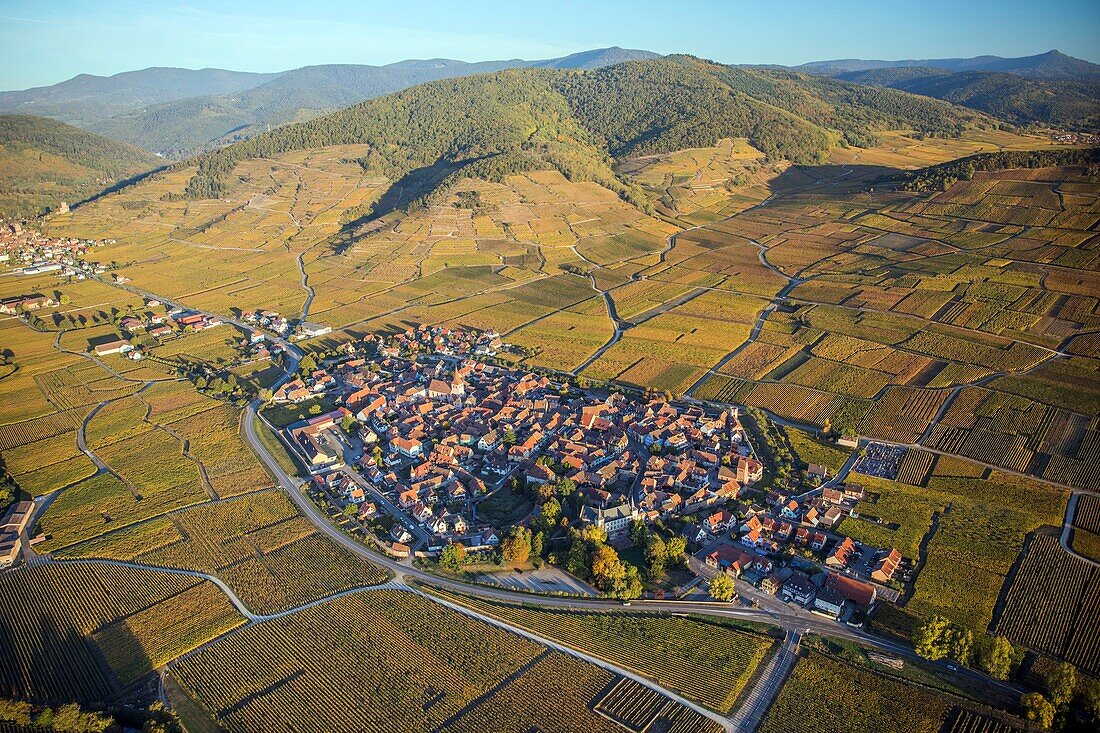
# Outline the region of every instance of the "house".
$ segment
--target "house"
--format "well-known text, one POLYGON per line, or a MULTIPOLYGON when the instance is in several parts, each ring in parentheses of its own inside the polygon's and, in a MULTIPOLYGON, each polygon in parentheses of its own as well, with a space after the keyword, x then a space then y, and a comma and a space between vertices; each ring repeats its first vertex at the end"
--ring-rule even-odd
POLYGON ((118 338, 94 345, 94 350, 97 356, 103 356, 122 352, 131 345, 125 340, 118 338))
POLYGON ((700 525, 689 523, 683 527, 681 534, 689 545, 698 545, 702 544, 710 539, 708 534, 700 525))
POLYGON ((21 536, 29 523, 34 511, 34 503, 30 501, 21 501, 13 504, 0 522, 0 567, 7 567, 15 563, 21 549, 21 536))
POLYGON ((398 436, 391 441, 391 446, 401 455, 408 458, 415 458, 421 455, 423 451, 423 445, 419 440, 413 439, 408 439, 398 436))
POLYGON ((819 464, 809 464, 806 470, 807 476, 812 479, 823 480, 827 478, 829 472, 826 466, 819 464))
POLYGON ((754 558, 752 554, 730 545, 721 545, 706 557, 705 561, 708 566, 739 577, 745 571, 751 566, 754 558))
POLYGON ((835 588, 827 586, 816 593, 813 604, 813 612, 821 615, 825 615, 835 619, 839 617, 845 601, 844 596, 835 588))
POLYGON ((831 488, 825 488, 822 493, 822 497, 824 501, 833 504, 840 504, 844 499, 844 495, 842 490, 831 488))
POLYGON ((331 327, 311 322, 302 322, 299 327, 304 337, 309 338, 325 335, 331 332, 331 327))
POLYGON ((865 608, 873 604, 877 595, 877 590, 874 585, 842 574, 830 573, 825 584, 826 588, 834 589, 844 598, 852 602, 859 607, 865 608))
POLYGON ((778 574, 772 573, 760 581, 760 589, 765 592, 773 595, 777 593, 781 587, 782 583, 779 578, 778 574))
POLYGON ((850 537, 845 537, 842 541, 838 542, 830 555, 825 559, 825 565, 831 568, 847 568, 856 558, 860 553, 854 542, 850 537))
POLYGON ((783 517, 794 520, 798 520, 800 516, 800 506, 798 502, 794 500, 790 500, 782 509, 780 513, 783 517))
POLYGON ((806 574, 798 572, 794 572, 783 584, 782 589, 782 593, 785 599, 806 606, 814 599, 817 589, 814 584, 806 574))
POLYGON ((843 436, 837 440, 837 444, 843 447, 851 448, 854 449, 859 447, 858 439, 846 436, 843 436))
POLYGON ((884 583, 892 579, 902 558, 899 552, 896 548, 891 548, 888 552, 879 559, 871 573, 871 579, 884 583))
POLYGON ((708 516, 703 523, 703 527, 711 534, 716 536, 730 529, 736 518, 732 513, 725 509, 721 509, 708 516))
POLYGON ((119 323, 120 327, 132 334, 138 331, 143 331, 146 327, 144 323, 138 319, 133 317, 126 317, 120 320, 119 323))
POLYGON ((809 538, 809 545, 812 550, 819 551, 823 549, 828 540, 827 535, 823 532, 813 532, 809 538))

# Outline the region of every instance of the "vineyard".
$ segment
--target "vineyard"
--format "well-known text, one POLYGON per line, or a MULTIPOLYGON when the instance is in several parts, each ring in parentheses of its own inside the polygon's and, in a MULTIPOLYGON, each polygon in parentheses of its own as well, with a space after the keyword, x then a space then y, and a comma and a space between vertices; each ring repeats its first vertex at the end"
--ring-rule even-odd
POLYGON ((948 724, 942 733, 1021 733, 1020 729, 998 720, 960 707, 954 711, 948 724))
POLYGON ((100 537, 65 550, 67 556, 117 559, 164 567, 180 568, 215 574, 229 584, 251 610, 261 614, 282 611, 343 590, 383 583, 389 576, 385 570, 331 542, 306 520, 280 491, 266 491, 216 503, 207 503, 100 537))
POLYGON ((932 469, 936 455, 928 452, 916 449, 909 449, 901 463, 896 478, 898 482, 916 486, 924 486, 932 469))
POLYGON ((759 729, 763 733, 788 733, 793 730, 814 733, 902 731, 909 733, 939 733, 950 707, 944 699, 920 688, 900 682, 814 651, 808 651, 800 658, 773 703, 759 729))
POLYGON ((1100 636, 1094 632, 1100 623, 1100 569, 1064 552, 1055 536, 1036 535, 1031 540, 1006 598, 1003 611, 996 625, 997 632, 1022 645, 1069 661, 1087 673, 1094 675, 1100 673, 1100 636))
POLYGON ((1024 397, 981 388, 965 388, 946 411, 941 421, 928 435, 926 444, 930 447, 1070 486, 1094 489, 1100 487, 1100 433, 1097 420, 1024 397))
POLYGON ((178 682, 213 715, 226 731, 281 730, 308 731, 343 730, 394 733, 434 730, 460 731, 529 730, 537 723, 544 730, 613 732, 617 727, 593 714, 587 706, 614 678, 604 670, 547 649, 522 637, 453 612, 415 594, 399 591, 378 591, 348 596, 278 619, 248 626, 172 665, 178 682))
POLYGON ((859 426, 859 434, 891 442, 908 444, 916 441, 932 421, 938 411, 948 397, 947 390, 928 390, 905 387, 895 387, 889 389, 876 401, 859 426))
POLYGON ((97 564, 56 564, 26 568, 0 576, 0 632, 6 653, 0 656, 0 696, 39 702, 96 702, 110 697, 125 682, 244 621, 227 607, 229 601, 209 583, 192 577, 97 564), (194 618, 175 618, 182 611, 194 614, 194 618))
POLYGON ((1073 522, 1074 526, 1092 533, 1100 533, 1100 497, 1086 494, 1082 494, 1078 496, 1073 522))
POLYGON ((728 712, 775 642, 770 637, 737 629, 721 623, 692 618, 620 613, 578 613, 496 603, 432 589, 435 594, 571 647, 597 656, 655 680, 662 686, 719 712, 728 712))
POLYGON ((620 677, 594 705, 593 710, 613 720, 635 733, 647 733, 651 731, 663 731, 669 733, 721 732, 721 726, 696 712, 667 698, 658 692, 633 680, 620 677))

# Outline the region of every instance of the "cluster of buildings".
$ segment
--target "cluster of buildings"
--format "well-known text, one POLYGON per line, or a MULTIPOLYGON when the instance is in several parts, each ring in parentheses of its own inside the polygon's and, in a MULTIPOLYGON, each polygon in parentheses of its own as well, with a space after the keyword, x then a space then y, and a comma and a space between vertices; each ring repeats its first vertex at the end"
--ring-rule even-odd
POLYGON ((86 263, 83 258, 90 249, 115 243, 114 239, 97 240, 49 237, 16 221, 0 221, 0 263, 5 263, 21 274, 37 274, 53 272, 82 279, 89 275, 105 272, 106 268, 102 265, 86 263))
POLYGON ((13 503, 0 521, 0 568, 10 567, 15 563, 22 548, 22 544, 25 531, 34 511, 34 503, 30 501, 22 501, 13 503))
MULTIPOLYGON (((350 347, 348 357, 286 384, 274 393, 273 400, 294 403, 325 393, 341 405, 337 410, 290 426, 286 435, 307 463, 319 471, 335 470, 355 455, 355 474, 366 481, 344 483, 343 499, 371 512, 378 509, 368 496, 389 497, 391 506, 433 539, 429 545, 455 541, 492 546, 498 530, 477 520, 476 503, 489 493, 507 486, 525 487, 531 495, 575 494, 580 500, 578 521, 603 527, 613 539, 627 533, 633 521, 654 521, 707 511, 739 498, 745 486, 759 480, 763 467, 753 457, 736 411, 709 413, 699 406, 575 390, 544 376, 471 358, 491 357, 504 347, 498 335, 424 327, 383 339, 368 339, 377 356, 368 359, 350 347), (351 417, 358 427, 344 437, 337 427, 351 417)), ((409 522, 394 522, 395 540, 404 541, 409 522)))
POLYGON ((39 293, 31 293, 3 299, 0 303, 0 314, 5 314, 9 315, 27 311, 36 311, 45 308, 51 308, 59 306, 59 302, 50 297, 39 293))
POLYGON ((266 329, 283 337, 287 336, 291 330, 291 323, 286 317, 275 311, 263 310, 257 310, 244 313, 242 317, 244 321, 250 324, 255 324, 258 328, 266 329))

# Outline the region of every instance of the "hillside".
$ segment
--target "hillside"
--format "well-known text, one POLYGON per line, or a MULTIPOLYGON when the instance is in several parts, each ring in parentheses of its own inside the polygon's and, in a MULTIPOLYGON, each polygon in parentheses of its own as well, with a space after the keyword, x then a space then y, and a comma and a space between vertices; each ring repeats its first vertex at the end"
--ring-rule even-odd
POLYGON ((62 202, 72 203, 88 197, 115 183, 157 167, 160 163, 158 158, 133 146, 116 142, 57 121, 25 115, 2 115, 0 119, 0 217, 37 215, 47 209, 55 208, 62 202))
POLYGON ((279 74, 263 74, 214 69, 195 70, 178 68, 153 67, 141 70, 125 72, 106 77, 84 74, 54 85, 17 91, 0 92, 0 111, 49 117, 77 126, 84 127, 111 116, 143 107, 196 96, 234 93, 256 86, 275 78, 279 74))
POLYGON ((205 72, 186 72, 198 76, 164 79, 168 70, 148 70, 79 84, 80 77, 50 88, 0 95, 0 110, 43 107, 35 114, 56 117, 114 139, 125 141, 174 159, 243 139, 276 125, 305 120, 360 102, 429 81, 492 72, 519 67, 585 69, 658 56, 651 52, 614 47, 583 52, 560 58, 536 61, 516 59, 471 63, 449 59, 406 60, 382 66, 339 64, 310 66, 268 75, 242 74, 217 80, 205 72), (146 87, 165 86, 158 97, 146 87), (225 88, 212 88, 216 80, 225 88), (190 86, 183 86, 184 79, 190 79, 190 86), (97 92, 84 92, 93 86, 97 92))
POLYGON ((837 78, 861 84, 888 87, 940 99, 981 111, 1017 125, 1037 123, 1069 128, 1091 130, 1100 125, 1100 85, 1094 82, 1044 81, 1001 72, 967 71, 952 73, 928 67, 894 67, 842 73, 837 78))
POLYGON ((584 71, 517 69, 486 75, 429 83, 303 123, 288 125, 199 158, 199 170, 187 190, 194 197, 218 195, 221 179, 241 160, 331 145, 367 144, 371 151, 361 162, 368 170, 393 180, 477 164, 479 176, 492 166, 497 174, 537 166, 557 168, 571 178, 599 181, 629 195, 610 175, 610 156, 618 158, 715 144, 721 138, 744 137, 770 157, 802 163, 820 162, 836 144, 866 145, 874 140, 874 130, 910 128, 932 135, 953 136, 966 126, 992 121, 946 103, 905 93, 790 72, 721 66, 689 57, 668 57, 584 71))
POLYGON ((988 55, 969 58, 960 58, 886 61, 878 60, 847 59, 812 62, 797 66, 798 70, 817 74, 832 75, 883 68, 918 67, 945 69, 951 71, 987 71, 1009 73, 1036 79, 1055 80, 1076 80, 1080 81, 1100 78, 1100 65, 1095 64, 1066 55, 1055 49, 1045 53, 1027 57, 1009 58, 988 55))

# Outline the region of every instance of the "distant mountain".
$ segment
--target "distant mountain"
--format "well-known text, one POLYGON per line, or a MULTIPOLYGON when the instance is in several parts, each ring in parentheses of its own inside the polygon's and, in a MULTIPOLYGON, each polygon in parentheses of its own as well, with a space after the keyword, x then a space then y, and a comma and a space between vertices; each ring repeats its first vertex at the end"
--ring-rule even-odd
POLYGON ((18 91, 0 92, 0 111, 51 117, 78 126, 87 126, 112 115, 150 105, 196 96, 237 92, 261 84, 279 75, 230 71, 219 69, 192 70, 179 68, 154 67, 142 70, 125 72, 106 77, 84 74, 54 85, 18 91))
MULTIPOLYGON (((73 86, 81 77, 50 87, 0 95, 0 111, 34 106, 36 113, 69 121, 111 138, 121 140, 175 158, 242 139, 287 122, 306 120, 368 99, 429 81, 530 66, 542 68, 588 69, 631 60, 657 57, 652 52, 614 47, 583 52, 557 59, 526 61, 518 59, 472 63, 447 59, 409 60, 383 66, 355 65, 331 65, 311 66, 269 75, 244 75, 227 89, 197 91, 156 99, 124 74, 100 80, 100 87, 110 87, 109 81, 118 80, 118 86, 109 88, 108 100, 96 107, 85 96, 57 89, 73 86)), ((149 70, 134 73, 144 81, 150 72, 167 70, 149 70)))
POLYGON ((430 198, 449 183, 467 175, 495 179, 523 170, 557 168, 573 180, 596 181, 632 201, 641 202, 629 181, 617 178, 610 167, 614 159, 712 145, 724 137, 743 137, 771 157, 809 164, 824 160, 830 148, 842 141, 863 146, 874 141, 876 130, 907 128, 939 135, 952 135, 973 124, 994 124, 989 118, 939 100, 790 71, 724 66, 685 56, 670 56, 581 71, 539 68, 525 68, 426 83, 305 122, 287 125, 197 158, 198 170, 187 186, 187 194, 197 199, 221 194, 223 180, 239 161, 329 145, 366 144, 370 150, 360 162, 365 168, 399 182, 390 190, 430 198))
POLYGON ((892 61, 849 59, 813 62, 794 67, 801 71, 833 76, 850 72, 884 68, 917 67, 944 69, 951 71, 987 71, 1008 73, 1035 79, 1083 81, 1100 79, 1100 65, 1071 57, 1055 50, 1038 55, 1016 58, 1007 58, 995 56, 981 56, 970 58, 910 60, 892 61))
POLYGON ((984 112, 1017 125, 1040 123, 1073 129, 1090 130, 1100 129, 1100 78, 1090 82, 1046 81, 1001 72, 967 71, 953 73, 940 69, 924 67, 892 67, 837 74, 836 78, 863 84, 892 88, 945 100, 984 112))
POLYGON ((58 207, 63 202, 72 204, 95 194, 116 183, 155 168, 163 163, 158 158, 134 146, 113 141, 55 120, 24 115, 1 115, 0 120, 0 216, 33 216, 58 207))

